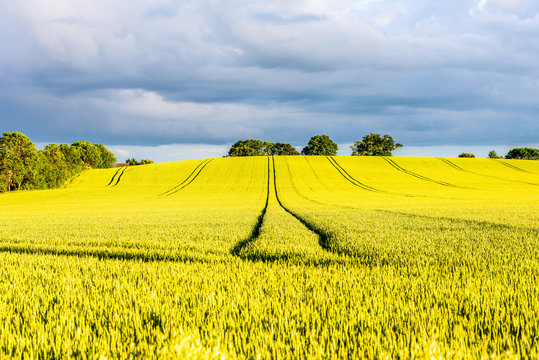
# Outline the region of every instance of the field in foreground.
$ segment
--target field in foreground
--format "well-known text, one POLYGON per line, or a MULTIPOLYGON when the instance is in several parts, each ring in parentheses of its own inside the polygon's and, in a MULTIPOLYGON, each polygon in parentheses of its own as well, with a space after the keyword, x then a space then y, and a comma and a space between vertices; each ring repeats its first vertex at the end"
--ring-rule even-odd
POLYGON ((117 358, 141 357, 250 358, 329 358, 520 357, 539 357, 539 163, 532 161, 434 158, 306 157, 274 157, 206 159, 85 172, 65 189, 14 193, 0 196, 0 352, 3 356, 117 358))

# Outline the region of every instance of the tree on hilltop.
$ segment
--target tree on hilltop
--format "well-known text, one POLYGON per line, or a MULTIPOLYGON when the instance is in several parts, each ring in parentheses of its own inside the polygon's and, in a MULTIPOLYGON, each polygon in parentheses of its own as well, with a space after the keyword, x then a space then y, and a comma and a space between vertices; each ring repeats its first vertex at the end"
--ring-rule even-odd
POLYGON ((272 149, 272 155, 299 155, 299 153, 291 144, 287 143, 282 143, 278 142, 276 143, 275 143, 272 149))
POLYGON ((297 150, 287 143, 279 143, 281 142, 274 143, 266 141, 248 139, 244 140, 239 140, 229 148, 228 156, 232 157, 247 156, 259 156, 282 155, 298 155, 297 150))
POLYGON ((488 158, 492 159, 496 159, 503 158, 497 154, 494 150, 491 150, 488 154, 488 158))
POLYGON ((320 155, 333 156, 337 154, 338 149, 338 145, 334 142, 326 135, 316 135, 311 138, 307 146, 302 149, 301 155, 320 155))
POLYGON ((507 159, 516 159, 535 160, 539 160, 539 149, 531 148, 515 148, 511 150, 510 150, 506 156, 504 157, 507 159))
POLYGON ((362 141, 355 141, 354 145, 350 146, 352 150, 352 156, 392 156, 392 152, 398 148, 402 147, 403 145, 399 143, 395 143, 392 137, 386 134, 382 136, 379 134, 373 133, 364 136, 362 141))

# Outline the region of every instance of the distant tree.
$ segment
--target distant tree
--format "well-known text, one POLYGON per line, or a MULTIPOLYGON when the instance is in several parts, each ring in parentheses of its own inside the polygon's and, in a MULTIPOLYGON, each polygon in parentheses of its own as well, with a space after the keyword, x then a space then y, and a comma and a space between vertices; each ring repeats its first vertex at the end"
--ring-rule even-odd
POLYGON ((274 143, 266 141, 249 139, 245 140, 240 140, 235 143, 231 147, 228 152, 228 156, 232 157, 243 156, 257 156, 280 155, 297 155, 298 153, 290 144, 284 143, 274 143))
POLYGON ((516 159, 535 160, 539 160, 539 149, 531 148, 515 148, 511 150, 510 150, 506 156, 504 157, 507 159, 516 159))
POLYGON ((272 149, 272 155, 299 155, 299 153, 291 144, 287 143, 282 143, 278 142, 276 143, 275 143, 272 149))
POLYGON ((124 161, 131 166, 144 165, 149 164, 153 164, 154 162, 153 160, 149 159, 143 159, 140 161, 138 161, 134 158, 129 158, 124 161))
POLYGON ((351 147, 353 156, 392 156, 392 152, 403 145, 399 143, 395 143, 392 137, 386 134, 382 136, 379 134, 373 133, 364 136, 362 141, 356 141, 351 147))
POLYGON ((141 164, 134 158, 129 158, 125 160, 125 164, 126 163, 130 166, 135 166, 141 164))
POLYGON ((322 155, 333 156, 337 154, 338 149, 338 145, 331 140, 328 135, 316 135, 311 138, 307 146, 303 148, 301 153, 304 155, 322 155))
POLYGON ((462 158, 475 158, 475 155, 470 153, 462 153, 457 157, 462 158))
POLYGON ((2 183, 7 185, 8 190, 17 190, 31 188, 38 171, 38 153, 33 142, 26 136, 19 132, 5 132, 0 139, 0 172, 2 175, 2 183))
POLYGON ((265 146, 264 142, 260 140, 246 139, 248 140, 240 140, 233 144, 229 150, 228 155, 232 157, 245 156, 259 156, 268 155, 265 152, 267 145, 265 146))
POLYGON ((493 159, 497 159, 502 158, 501 156, 497 156, 499 155, 493 150, 489 152, 488 157, 488 158, 493 159))

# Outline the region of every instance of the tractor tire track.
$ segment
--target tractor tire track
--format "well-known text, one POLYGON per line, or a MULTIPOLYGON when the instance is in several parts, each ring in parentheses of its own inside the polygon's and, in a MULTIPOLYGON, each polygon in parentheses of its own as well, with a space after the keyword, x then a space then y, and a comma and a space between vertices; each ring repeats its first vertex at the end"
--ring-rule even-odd
POLYGON ((276 178, 275 161, 272 155, 273 172, 274 182, 274 189, 277 201, 281 208, 289 214, 295 218, 301 223, 309 230, 317 235, 319 239, 319 244, 325 251, 333 252, 330 239, 330 235, 325 231, 319 228, 314 224, 306 220, 283 205, 279 197, 277 188, 276 183, 276 178))
POLYGON ((269 200, 270 176, 270 164, 268 156, 267 174, 266 199, 264 207, 261 212, 257 219, 257 221, 250 234, 247 238, 238 242, 230 251, 231 255, 240 256, 242 249, 248 244, 256 240, 259 236, 260 232, 268 206, 269 200))
POLYGON ((226 261, 226 257, 208 257, 208 254, 194 254, 166 251, 152 252, 145 249, 113 248, 59 247, 43 246, 31 244, 6 244, 2 243, 0 246, 0 253, 40 255, 46 256, 48 255, 87 258, 91 257, 101 260, 116 260, 129 261, 152 262, 189 262, 212 263, 226 261))
MULTIPOLYGON (((270 194, 270 176, 273 169, 273 187, 271 191, 274 191, 275 197, 279 206, 287 213, 296 219, 306 228, 317 236, 319 240, 318 242, 322 249, 330 251, 328 249, 328 235, 287 208, 283 205, 279 197, 276 182, 275 159, 274 161, 273 155, 271 161, 272 163, 270 168, 270 160, 268 156, 267 186, 266 201, 264 208, 258 218, 258 220, 251 233, 246 239, 239 242, 231 249, 231 254, 242 257, 242 250, 250 243, 256 241, 260 235, 261 227, 263 226, 269 201, 270 194)), ((333 259, 322 259, 319 261, 312 262, 312 264, 319 265, 329 263, 343 262, 345 258, 339 259, 331 258, 333 259)), ((267 256, 263 257, 257 257, 250 260, 275 261, 283 260, 282 256, 267 256)), ((250 259, 248 256, 244 259, 250 259)))
POLYGON ((117 186, 125 172, 127 171, 128 167, 124 167, 120 174, 119 175, 119 176, 116 182, 113 186, 113 187, 117 186))
MULTIPOLYGON (((439 157, 437 159, 445 163, 451 167, 455 169, 460 171, 477 175, 482 175, 463 168, 448 160, 444 158, 439 157)), ((487 174, 486 176, 488 176, 487 174)))
POLYGON ((202 166, 196 168, 182 183, 178 185, 174 188, 160 195, 170 196, 178 192, 183 189, 189 185, 199 176, 202 171, 210 162, 214 160, 215 159, 211 159, 207 161, 202 165, 202 166), (186 183, 187 180, 189 180, 188 182, 186 183), (190 181, 189 179, 191 177, 190 181))
POLYGON ((528 171, 513 165, 501 160, 497 160, 497 162, 507 167, 520 172, 526 173, 533 174, 532 172, 528 171))
POLYGON ((470 188, 449 183, 429 178, 406 169, 402 167, 392 160, 387 158, 388 157, 381 157, 388 163, 397 170, 404 173, 424 181, 435 183, 443 186, 455 188, 466 189, 470 189, 470 188))
POLYGON ((184 183, 188 181, 188 180, 197 170, 200 166, 209 161, 209 159, 206 159, 197 164, 197 165, 194 169, 181 183, 166 191, 158 195, 159 196, 165 195, 170 192, 173 191, 184 184, 184 183))
MULTIPOLYGON (((334 206, 346 208, 355 209, 355 208, 349 206, 336 204, 321 202, 308 197, 300 192, 297 187, 295 183, 292 179, 293 179, 292 173, 290 167, 290 165, 286 156, 284 156, 285 161, 287 165, 287 169, 290 176, 291 182, 293 187, 296 194, 305 199, 309 201, 320 205, 329 206, 334 206)), ((313 173, 317 179, 318 180, 320 181, 318 177, 314 172, 314 170, 313 169, 313 173)))
POLYGON ((440 160, 455 169, 463 172, 472 174, 474 175, 481 176, 504 181, 518 183, 536 186, 539 186, 539 184, 537 183, 533 183, 524 181, 507 179, 504 178, 486 174, 479 173, 465 169, 457 165, 451 161, 447 159, 441 158, 437 158, 440 160))
POLYGON ((327 156, 326 157, 328 160, 337 171, 347 180, 354 185, 361 188, 366 191, 382 193, 387 193, 387 191, 381 190, 370 186, 363 183, 359 181, 353 177, 343 168, 337 162, 333 157, 327 156))
POLYGON ((107 187, 111 185, 115 178, 122 169, 123 168, 118 168, 116 172, 114 174, 110 181, 105 187, 107 187))

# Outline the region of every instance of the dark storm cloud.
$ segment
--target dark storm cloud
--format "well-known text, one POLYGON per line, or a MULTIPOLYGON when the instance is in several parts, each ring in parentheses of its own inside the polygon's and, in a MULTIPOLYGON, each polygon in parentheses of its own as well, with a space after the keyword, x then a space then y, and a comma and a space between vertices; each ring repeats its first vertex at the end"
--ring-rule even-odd
POLYGON ((100 0, 90 3, 62 0, 51 6, 40 0, 0 3, 0 95, 0 124, 3 131, 20 130, 37 141, 74 141, 80 139, 116 144, 149 145, 180 143, 224 144, 240 138, 255 137, 304 144, 312 134, 327 133, 340 143, 352 142, 368 132, 389 133, 407 145, 535 143, 539 135, 537 118, 539 85, 538 7, 533 1, 478 0, 474 1, 418 1, 411 4, 384 0, 272 2, 252 1, 241 4, 222 1, 173 2, 135 1, 123 4, 100 0))

